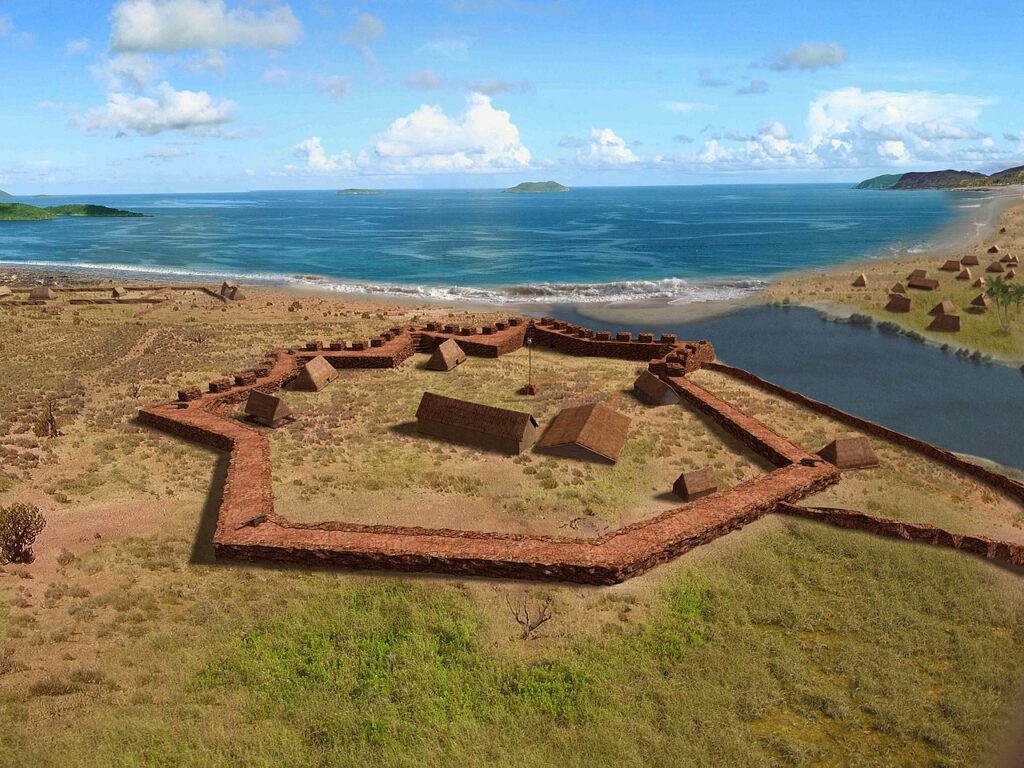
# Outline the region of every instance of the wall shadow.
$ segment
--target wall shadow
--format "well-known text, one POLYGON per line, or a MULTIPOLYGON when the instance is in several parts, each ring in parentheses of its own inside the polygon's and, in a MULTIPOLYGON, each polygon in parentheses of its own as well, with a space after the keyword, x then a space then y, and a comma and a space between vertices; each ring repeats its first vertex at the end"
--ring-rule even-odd
POLYGON ((215 562, 213 542, 219 510, 222 502, 224 488, 231 456, 225 452, 218 451, 216 457, 213 471, 206 498, 196 530, 189 558, 190 564, 211 564, 215 562))

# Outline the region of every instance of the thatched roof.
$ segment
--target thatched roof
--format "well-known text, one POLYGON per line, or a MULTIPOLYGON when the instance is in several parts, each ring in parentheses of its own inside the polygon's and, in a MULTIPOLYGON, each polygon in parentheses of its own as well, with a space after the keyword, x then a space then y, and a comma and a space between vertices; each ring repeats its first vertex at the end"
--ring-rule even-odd
POLYGON ((959 315, 953 314, 940 314, 935 316, 932 322, 926 330, 945 332, 959 332, 961 329, 961 321, 959 315))
POLYGON ((978 266, 980 263, 978 256, 971 254, 961 257, 961 264, 965 266, 978 266))
POLYGON ((679 476, 673 485, 673 492, 685 501, 691 501, 717 492, 717 482, 713 470, 709 465, 700 469, 684 472, 679 476))
POLYGON ((252 390, 246 403, 244 411, 247 416, 257 423, 270 427, 276 427, 291 416, 291 409, 279 398, 256 390, 252 390))
POLYGON ((119 286, 113 288, 111 293, 113 298, 120 298, 124 297, 128 295, 128 291, 124 288, 119 286))
POLYGON ((427 434, 477 445, 483 447, 500 449, 512 453, 520 451, 532 444, 538 424, 531 414, 448 397, 430 392, 424 392, 416 413, 419 431, 427 434))
POLYGON ((294 383, 294 388, 301 391, 307 391, 318 392, 339 376, 337 370, 322 356, 318 356, 305 363, 299 370, 299 374, 294 383))
POLYGON ((936 290, 939 286, 939 282, 936 278, 920 277, 910 277, 907 282, 908 287, 921 290, 936 290))
POLYGON ((951 259, 946 261, 939 269, 941 271, 958 272, 961 268, 961 263, 959 260, 955 260, 951 259))
POLYGON ((915 269, 908 275, 907 279, 910 280, 925 278, 927 278, 927 271, 923 269, 915 269))
POLYGON ((467 359, 467 355, 454 339, 449 338, 440 344, 435 350, 426 364, 426 368, 430 370, 441 371, 450 371, 467 359))
POLYGON ((232 281, 224 280, 220 288, 220 294, 223 296, 228 296, 237 286, 232 281))
POLYGON ((971 306, 977 307, 988 308, 991 303, 991 298, 983 293, 977 296, 970 302, 971 306))
POLYGON ((965 268, 958 274, 957 279, 962 281, 970 280, 972 276, 970 269, 965 268))
POLYGON ((0 286, 0 297, 4 296, 8 296, 12 294, 11 289, 7 286, 0 286))
POLYGON ((1000 248, 996 245, 992 245, 988 250, 987 252, 990 254, 995 254, 1000 252, 1000 248))
POLYGON ((837 438, 818 452, 819 456, 840 469, 851 469, 877 467, 879 462, 867 438, 858 436, 852 437, 837 438))
POLYGON ((947 299, 942 301, 936 305, 929 311, 929 315, 933 316, 942 315, 955 315, 957 312, 956 308, 951 301, 947 299))
POLYGON ((646 403, 657 406, 678 404, 681 400, 679 394, 668 384, 648 370, 644 370, 635 381, 633 386, 636 394, 646 403))
POLYGON ((853 287, 867 287, 868 284, 866 275, 864 273, 860 273, 855 279, 852 284, 853 287))
POLYGON ((890 293, 901 294, 906 294, 906 289, 902 282, 896 282, 890 290, 890 293))
POLYGON ((578 458, 589 459, 597 458, 612 462, 616 461, 625 443, 630 423, 630 418, 598 402, 566 408, 556 415, 537 444, 538 449, 578 458))
POLYGON ((1001 273, 1005 271, 1004 266, 999 261, 995 261, 990 264, 985 271, 992 273, 1001 273))
POLYGON ((889 295, 889 301, 885 307, 886 310, 892 312, 911 312, 913 306, 910 298, 906 295, 893 293, 889 295))
POLYGON ((971 287, 980 288, 984 288, 987 284, 986 279, 980 277, 973 282, 971 287))
POLYGON ((48 286, 37 286, 32 289, 29 295, 29 299, 34 300, 48 300, 57 298, 57 294, 48 286))
POLYGON ((1015 278, 1016 272, 1015 274, 1015 270, 1011 269, 1006 273, 1006 277, 1007 279, 1011 279, 1015 278))

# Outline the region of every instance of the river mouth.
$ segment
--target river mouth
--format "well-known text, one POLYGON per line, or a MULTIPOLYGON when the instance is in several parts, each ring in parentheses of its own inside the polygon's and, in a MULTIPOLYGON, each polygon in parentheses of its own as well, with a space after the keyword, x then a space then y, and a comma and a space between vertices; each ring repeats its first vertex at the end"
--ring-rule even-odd
MULTIPOLYGON (((1024 376, 1018 369, 998 364, 975 363, 907 338, 884 333, 873 327, 824 322, 821 314, 811 308, 760 306, 737 309, 732 313, 685 322, 645 323, 642 331, 678 333, 681 339, 710 339, 721 359, 766 379, 859 416, 959 453, 980 457, 1009 467, 1024 468, 1024 376)), ((545 314, 597 330, 623 330, 606 322, 582 314, 577 306, 558 305, 545 314)))

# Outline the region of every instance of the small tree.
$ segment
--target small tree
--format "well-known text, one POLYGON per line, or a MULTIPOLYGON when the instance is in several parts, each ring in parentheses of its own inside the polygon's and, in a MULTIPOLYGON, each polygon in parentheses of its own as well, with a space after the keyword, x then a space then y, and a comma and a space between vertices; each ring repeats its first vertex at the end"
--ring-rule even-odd
POLYGON ((521 639, 531 639, 537 629, 552 618, 551 599, 546 597, 538 606, 531 608, 526 596, 515 605, 506 594, 506 604, 515 621, 521 627, 521 639))
POLYGON ((43 410, 40 411, 33 426, 33 433, 38 437, 45 437, 54 438, 60 435, 55 412, 56 401, 52 399, 48 399, 43 410))
POLYGON ((38 507, 24 503, 15 503, 7 507, 0 507, 0 566, 9 563, 31 563, 34 559, 32 547, 37 537, 45 527, 46 521, 38 507))

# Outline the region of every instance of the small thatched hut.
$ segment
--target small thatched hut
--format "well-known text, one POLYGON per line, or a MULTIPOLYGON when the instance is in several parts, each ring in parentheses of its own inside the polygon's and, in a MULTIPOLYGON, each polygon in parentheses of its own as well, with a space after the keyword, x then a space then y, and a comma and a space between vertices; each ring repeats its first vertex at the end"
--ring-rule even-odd
POLYGON ((967 281, 972 278, 972 274, 969 268, 965 268, 957 275, 957 280, 967 281))
POLYGON ((986 271, 990 273, 1002 273, 1006 271, 1002 263, 998 261, 994 261, 987 267, 986 271))
POLYGON ((644 370, 635 381, 633 387, 637 396, 646 403, 656 406, 664 406, 678 404, 681 400, 679 394, 668 384, 648 370, 644 370))
POLYGON ((894 284, 890 290, 890 293, 899 294, 906 294, 907 292, 905 286, 899 281, 894 284))
POLYGON ((992 245, 988 250, 987 252, 990 254, 995 254, 1000 252, 1000 248, 996 245, 992 245))
POLYGON ((957 272, 961 270, 961 263, 959 260, 949 259, 940 267, 940 271, 957 272))
POLYGON ((7 286, 0 286, 0 297, 10 296, 12 293, 11 289, 7 286))
POLYGON ((112 298, 117 299, 123 298, 127 296, 128 292, 124 287, 117 286, 112 289, 111 294, 112 298))
POLYGON ((855 279, 852 284, 853 287, 867 287, 868 283, 866 275, 864 273, 860 273, 855 279))
POLYGON ((961 323, 960 316, 956 314, 940 314, 936 316, 926 330, 942 332, 959 332, 961 329, 961 323))
POLYGON ((673 485, 673 492, 685 501, 691 501, 718 492, 717 484, 713 469, 709 465, 700 469, 684 472, 679 476, 673 485))
POLYGON ((319 392, 338 377, 338 371, 322 356, 317 356, 300 367, 298 376, 295 380, 293 385, 294 389, 301 391, 319 392))
POLYGON ((913 289, 930 291, 935 290, 939 287, 939 281, 934 278, 915 276, 911 276, 907 282, 908 287, 913 289))
POLYGON ((971 287, 978 288, 985 288, 987 284, 986 279, 980 277, 973 282, 971 287))
POLYGON ((537 448, 552 453, 578 459, 615 462, 624 446, 630 425, 630 418, 602 404, 591 403, 583 405, 565 408, 556 415, 537 444, 537 448))
POLYGON ((956 308, 950 300, 946 299, 937 304, 929 311, 929 315, 933 316, 944 315, 954 315, 957 313, 956 308))
POLYGON ((423 434, 486 449, 515 455, 530 447, 536 439, 538 423, 530 414, 452 398, 425 391, 416 413, 418 431, 423 434))
POLYGON ((467 359, 467 355, 454 339, 449 338, 440 344, 434 351, 426 364, 426 368, 430 370, 447 372, 452 370, 462 363, 467 359))
POLYGON ((889 295, 889 300, 885 308, 889 312, 904 313, 911 312, 913 308, 912 300, 907 296, 903 294, 896 294, 894 293, 889 295))
POLYGON ((980 261, 977 255, 970 254, 961 258, 961 264, 965 266, 976 266, 980 265, 980 261))
POLYGON ((256 390, 252 390, 246 403, 244 411, 248 419, 266 427, 275 428, 292 419, 292 413, 289 407, 279 398, 256 390))
POLYGON ((48 286, 37 286, 32 289, 29 295, 29 300, 51 300, 57 298, 57 294, 48 286))
POLYGON ((843 470, 875 467, 879 466, 878 460, 867 438, 862 436, 837 438, 818 452, 819 457, 843 470))
POLYGON ((986 311, 991 304, 991 298, 983 293, 975 297, 970 303, 971 306, 986 311))

